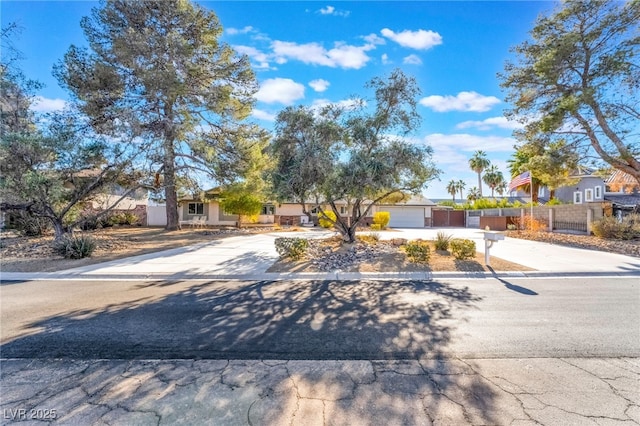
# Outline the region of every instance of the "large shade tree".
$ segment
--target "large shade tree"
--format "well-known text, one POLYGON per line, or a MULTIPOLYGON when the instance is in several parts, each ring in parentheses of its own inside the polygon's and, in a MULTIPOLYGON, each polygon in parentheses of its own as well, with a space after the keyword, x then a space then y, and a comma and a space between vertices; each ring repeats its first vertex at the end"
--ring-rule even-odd
POLYGON ((359 99, 350 109, 339 111, 330 108, 320 114, 306 108, 293 109, 278 118, 273 147, 277 165, 274 186, 280 200, 295 195, 284 185, 280 185, 278 181, 295 183, 298 194, 304 191, 321 206, 328 204, 336 217, 335 226, 347 242, 354 242, 356 228, 370 213, 374 205, 397 194, 419 193, 428 183, 440 174, 431 161, 432 151, 430 147, 416 145, 407 141, 405 137, 418 128, 420 121, 416 108, 419 89, 414 79, 407 76, 399 70, 395 70, 386 79, 375 77, 365 87, 373 91, 373 97, 367 100, 359 99), (300 114, 306 124, 300 129, 301 121, 286 120, 288 113, 300 114), (341 201, 347 203, 349 210, 347 215, 341 214, 336 203, 341 201), (316 149, 310 152, 310 144, 316 149))
POLYGON ((167 213, 167 230, 178 229, 177 183, 179 176, 194 173, 222 182, 234 180, 247 167, 254 144, 262 136, 258 128, 242 122, 250 113, 254 102, 253 96, 258 87, 247 56, 238 56, 231 47, 219 41, 223 29, 215 14, 187 0, 139 1, 105 0, 80 22, 90 49, 71 46, 56 71, 59 81, 76 96, 81 110, 91 118, 91 123, 98 132, 116 134, 124 125, 129 131, 157 142, 147 155, 163 178, 157 180, 164 188, 167 213))
POLYGON ((613 0, 568 0, 561 3, 555 12, 538 18, 531 32, 531 39, 515 46, 516 61, 507 63, 501 76, 502 85, 507 91, 507 100, 515 106, 506 114, 527 123, 524 133, 527 139, 545 140, 549 143, 564 138, 582 157, 593 156, 630 175, 640 182, 640 69, 638 58, 640 51, 640 0, 622 2, 613 0))

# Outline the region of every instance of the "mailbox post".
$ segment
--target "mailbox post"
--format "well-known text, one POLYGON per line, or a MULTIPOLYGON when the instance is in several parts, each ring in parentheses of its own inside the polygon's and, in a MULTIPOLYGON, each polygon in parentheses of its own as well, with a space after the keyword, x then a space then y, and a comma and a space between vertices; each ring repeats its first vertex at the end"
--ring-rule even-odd
POLYGON ((485 251, 485 264, 490 267, 490 248, 492 247, 493 243, 505 239, 504 234, 496 231, 484 231, 485 251))

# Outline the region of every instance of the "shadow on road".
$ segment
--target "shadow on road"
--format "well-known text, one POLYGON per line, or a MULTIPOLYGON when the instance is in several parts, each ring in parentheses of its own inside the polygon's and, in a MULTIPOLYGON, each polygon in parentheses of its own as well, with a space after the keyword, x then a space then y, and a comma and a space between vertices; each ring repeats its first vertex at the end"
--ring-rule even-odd
POLYGON ((132 299, 126 302, 92 310, 79 310, 40 319, 25 327, 25 335, 2 345, 3 357, 25 358, 124 359, 140 358, 155 359, 316 359, 349 360, 438 358, 450 340, 450 330, 446 322, 453 307, 470 306, 480 299, 466 288, 457 288, 435 282, 407 281, 366 281, 362 282, 312 281, 210 282, 185 286, 178 280, 141 284, 140 288, 176 286, 175 290, 159 300, 132 299))
MULTIPOLYGON (((263 360, 262 374, 259 367, 255 380, 268 380, 268 389, 289 389, 294 381, 297 389, 321 389, 333 395, 346 395, 343 402, 336 402, 335 415, 343 408, 345 413, 357 402, 358 406, 381 410, 386 421, 395 419, 399 423, 418 423, 418 418, 410 418, 425 410, 409 411, 405 406, 410 400, 420 405, 421 398, 429 398, 431 405, 452 404, 460 409, 465 401, 474 401, 475 406, 461 408, 479 413, 485 422, 494 423, 492 415, 496 390, 476 375, 450 371, 449 363, 442 361, 451 337, 452 312, 456 309, 472 309, 481 299, 465 287, 455 287, 435 282, 409 281, 363 281, 359 282, 313 281, 210 282, 195 284, 169 280, 141 284, 133 289, 129 301, 92 310, 79 310, 39 319, 25 326, 23 335, 3 344, 1 350, 3 358, 33 358, 91 362, 75 380, 76 385, 96 389, 90 399, 110 398, 112 388, 118 391, 116 398, 139 401, 180 391, 168 387, 165 376, 187 377, 188 371, 170 371, 179 359, 214 360, 263 360), (359 360, 373 366, 371 388, 365 392, 356 390, 353 374, 336 364, 335 368, 323 369, 312 361, 305 362, 306 368, 282 363, 281 376, 273 377, 277 360, 359 360), (142 386, 123 394, 123 381, 138 380, 134 369, 126 362, 137 359, 153 359, 140 374, 142 386), (155 286, 171 292, 157 301, 137 296, 136 291, 147 291, 155 286), (394 360, 396 375, 377 366, 381 360, 394 360), (453 401, 445 392, 460 396, 460 402, 453 401)), ((243 378, 241 371, 234 373, 227 364, 220 364, 221 372, 211 376, 215 382, 225 383, 243 378)), ((218 404, 234 400, 248 389, 239 384, 233 393, 215 396, 218 404)), ((375 421, 375 411, 371 411, 371 421, 375 421)))
POLYGON ((528 288, 513 284, 505 279, 499 277, 497 273, 489 266, 486 267, 492 272, 494 278, 505 285, 506 288, 524 295, 534 296, 538 295, 538 293, 528 288))

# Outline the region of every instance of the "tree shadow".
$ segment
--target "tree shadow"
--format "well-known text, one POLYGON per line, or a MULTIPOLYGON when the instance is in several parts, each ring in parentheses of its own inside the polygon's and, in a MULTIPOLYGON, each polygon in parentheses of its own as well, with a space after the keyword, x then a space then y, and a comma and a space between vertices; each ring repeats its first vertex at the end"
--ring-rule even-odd
MULTIPOLYGON (((407 281, 264 281, 257 282, 221 281, 194 283, 167 280, 139 285, 140 289, 156 286, 167 289, 176 289, 160 299, 135 298, 135 292, 129 301, 96 309, 76 310, 42 318, 25 325, 22 335, 2 344, 1 350, 3 358, 82 360, 169 360, 184 359, 207 360, 251 360, 274 363, 278 360, 326 360, 365 361, 388 360, 425 366, 437 363, 442 370, 433 375, 422 371, 422 377, 407 385, 411 391, 381 380, 379 386, 389 403, 388 410, 401 410, 402 402, 414 395, 429 395, 435 404, 452 402, 444 394, 449 388, 473 394, 478 412, 486 412, 483 418, 491 423, 492 403, 496 391, 480 380, 466 382, 443 367, 452 333, 453 313, 473 308, 481 299, 466 287, 455 287, 437 282, 407 281)), ((314 364, 309 361, 309 368, 299 370, 298 380, 309 386, 327 386, 327 372, 315 375, 314 364)), ((374 393, 358 395, 359 404, 381 405, 374 393)), ((339 388, 353 386, 352 379, 331 384, 339 388)), ((283 386, 290 381, 290 377, 268 386, 283 386)))

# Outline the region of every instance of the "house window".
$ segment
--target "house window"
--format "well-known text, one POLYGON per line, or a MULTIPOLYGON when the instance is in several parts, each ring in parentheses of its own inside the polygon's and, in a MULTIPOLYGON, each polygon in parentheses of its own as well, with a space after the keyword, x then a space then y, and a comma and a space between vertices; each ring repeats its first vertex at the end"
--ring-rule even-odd
POLYGON ((312 215, 316 215, 318 214, 320 209, 318 208, 320 207, 316 206, 312 208, 310 212, 312 215))
POLYGON ((203 215, 204 213, 204 204, 202 203, 188 203, 188 215, 203 215))
POLYGON ((574 191, 573 198, 574 204, 582 204, 582 194, 580 191, 576 191, 575 193, 574 191))
POLYGON ((346 206, 340 206, 340 215, 346 215, 348 212, 348 210, 346 206))
POLYGON ((597 199, 602 199, 602 186, 595 186, 594 189, 594 198, 597 199))
POLYGON ((538 187, 538 197, 543 198, 547 197, 546 196, 545 194, 546 190, 546 187, 541 185, 541 186, 538 187))
POLYGON ((273 205, 264 205, 262 206, 261 215, 274 215, 275 213, 275 206, 273 205))
POLYGON ((593 200, 593 189, 589 188, 587 189, 585 189, 585 201, 588 202, 592 202, 593 200))

